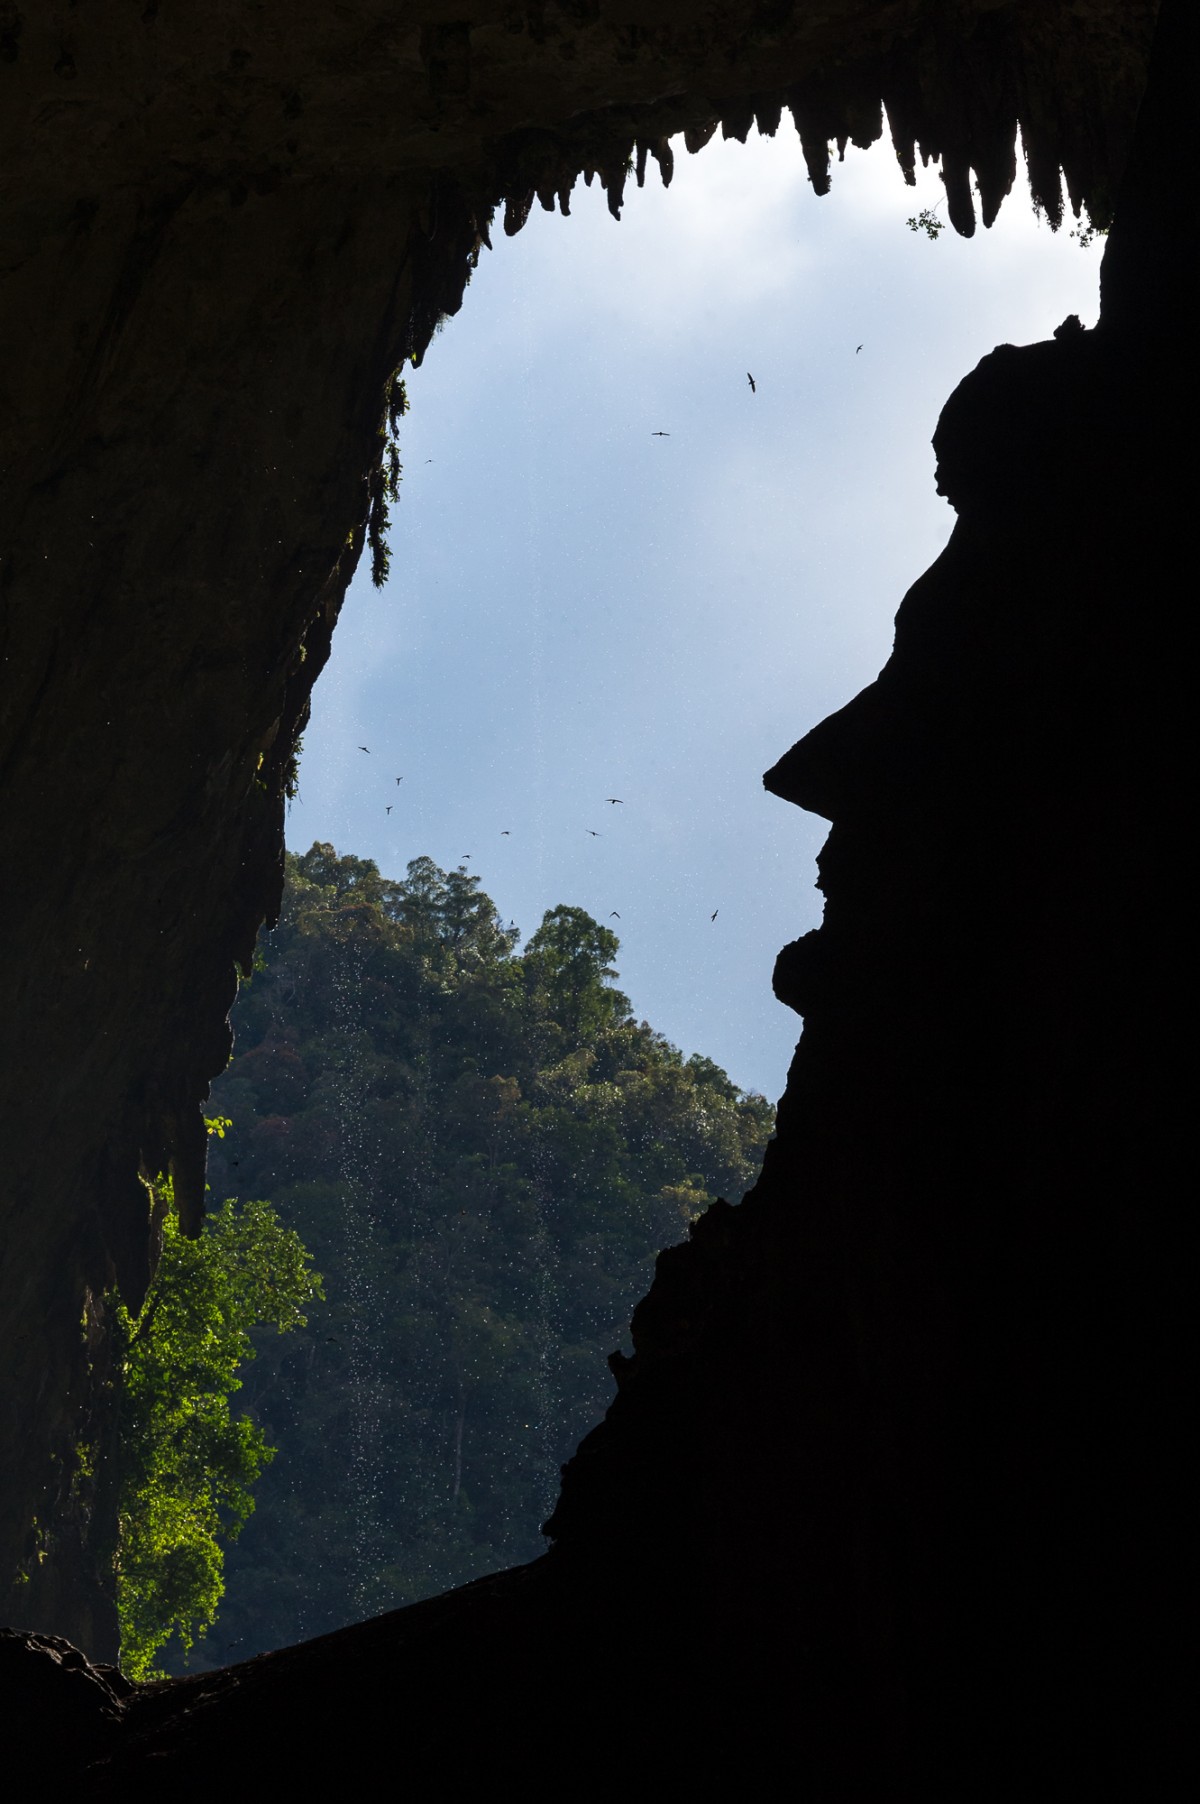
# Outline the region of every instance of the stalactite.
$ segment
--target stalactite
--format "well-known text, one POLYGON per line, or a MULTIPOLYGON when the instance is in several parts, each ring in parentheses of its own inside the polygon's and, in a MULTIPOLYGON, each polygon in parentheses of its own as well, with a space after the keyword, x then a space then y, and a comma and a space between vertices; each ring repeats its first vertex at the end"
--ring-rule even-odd
POLYGON ((921 143, 928 131, 927 111, 924 104, 919 71, 912 60, 901 55, 895 49, 881 71, 880 85, 883 104, 895 151, 906 182, 912 186, 915 182, 916 160, 921 143))
POLYGON ((504 230, 506 235, 515 236, 523 227, 527 220, 535 198, 535 191, 530 189, 520 196, 507 196, 505 202, 504 230))
POLYGON ((776 94, 761 94, 754 97, 753 104, 756 124, 760 135, 773 138, 778 130, 782 115, 782 95, 776 94))
POLYGON ((1004 200, 1012 190, 1016 176, 1016 141, 1017 123, 1014 117, 1001 125, 994 125, 983 149, 976 152, 975 163, 982 221, 986 229, 993 224, 1004 200))
POLYGON ((945 187, 949 222, 961 236, 969 237, 974 234, 976 223, 970 178, 970 165, 965 155, 957 149, 947 148, 942 157, 942 179, 945 187))
POLYGON ((830 188, 830 141, 836 139, 839 147, 839 156, 843 155, 847 137, 841 110, 836 95, 831 95, 825 84, 814 81, 791 89, 787 96, 787 104, 794 120, 810 180, 817 195, 826 195, 830 188))
POLYGON ((789 95, 788 105, 793 117, 810 181, 816 194, 821 197, 829 193, 830 187, 830 154, 828 137, 822 132, 818 132, 806 123, 807 118, 802 102, 789 95))
POLYGON ((755 122, 755 111, 752 97, 748 97, 727 104, 723 110, 721 129, 723 139, 727 141, 733 139, 745 143, 755 122))
POLYGON ((669 139, 664 136, 651 143, 651 152, 658 164, 664 189, 670 186, 674 170, 674 154, 669 139))
POLYGON ((1023 122, 1023 143, 1030 190, 1034 205, 1044 212, 1052 229, 1056 229, 1061 225, 1063 212, 1061 173, 1057 146, 1039 122, 1023 122))
POLYGON ((1079 219, 1083 206, 1083 199, 1087 186, 1077 177, 1076 170, 1083 161, 1083 157, 1072 157, 1069 151, 1064 153, 1063 180, 1071 213, 1075 219, 1079 219))
POLYGON ((869 98, 856 99, 849 104, 846 110, 849 140, 859 149, 868 149, 879 140, 883 132, 883 116, 878 87, 873 83, 869 98))
POLYGON ((889 127, 896 158, 907 186, 915 186, 916 179, 915 167, 916 157, 915 139, 899 130, 890 112, 888 113, 889 127))
POLYGON ((625 155, 607 164, 601 171, 601 180, 607 196, 608 210, 616 220, 620 219, 626 179, 629 173, 630 161, 628 152, 625 155))

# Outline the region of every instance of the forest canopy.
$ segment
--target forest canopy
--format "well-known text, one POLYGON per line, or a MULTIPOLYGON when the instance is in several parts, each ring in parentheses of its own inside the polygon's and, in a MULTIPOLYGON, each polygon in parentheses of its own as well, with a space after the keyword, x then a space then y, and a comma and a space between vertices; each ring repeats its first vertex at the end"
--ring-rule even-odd
POLYGON ((266 1196, 324 1276, 326 1297, 289 1336, 260 1335, 242 1396, 265 1443, 280 1450, 257 1483, 258 1507, 227 1557, 228 1592, 216 1629, 200 1642, 192 1664, 220 1663, 319 1633, 538 1555, 562 1465, 614 1394, 605 1356, 620 1344, 660 1248, 675 1243, 718 1194, 736 1202, 756 1176, 774 1113, 762 1096, 742 1094, 710 1059, 685 1056, 634 1014, 617 984, 618 936, 577 907, 552 908, 523 947, 474 876, 418 857, 399 881, 383 878, 375 864, 319 844, 289 860, 283 910, 236 1005, 236 1054, 209 1104, 233 1125, 210 1152, 214 1195, 266 1196))

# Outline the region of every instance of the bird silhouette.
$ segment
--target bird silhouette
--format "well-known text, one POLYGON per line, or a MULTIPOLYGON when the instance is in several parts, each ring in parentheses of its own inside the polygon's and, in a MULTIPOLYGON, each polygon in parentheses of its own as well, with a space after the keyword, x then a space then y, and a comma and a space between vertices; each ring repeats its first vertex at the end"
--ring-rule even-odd
POLYGON ((510 836, 510 830, 501 830, 501 836, 510 836))
POLYGON ((363 745, 359 745, 358 749, 364 752, 369 754, 370 749, 363 745))
POLYGON ((385 809, 386 814, 390 815, 392 811, 392 805, 387 805, 385 809))
POLYGON ((615 918, 620 919, 621 917, 618 911, 610 911, 610 918, 615 918))
POLYGON ((709 920, 715 922, 715 921, 719 912, 719 909, 714 910, 709 920))
POLYGON ((403 780, 403 776, 397 776, 395 779, 397 786, 403 780))
POLYGON ((609 796, 606 800, 609 803, 615 805, 623 805, 623 799, 609 796))
POLYGON ((670 436, 671 434, 665 431, 653 431, 650 436, 670 436))
POLYGON ((860 344, 856 348, 856 356, 860 352, 864 345, 860 344))
POLYGON ((590 836, 597 837, 602 836, 595 830, 590 830, 584 830, 590 834, 590 836))
POLYGON ((752 393, 756 393, 756 384, 755 380, 751 374, 747 371, 747 377, 752 393))

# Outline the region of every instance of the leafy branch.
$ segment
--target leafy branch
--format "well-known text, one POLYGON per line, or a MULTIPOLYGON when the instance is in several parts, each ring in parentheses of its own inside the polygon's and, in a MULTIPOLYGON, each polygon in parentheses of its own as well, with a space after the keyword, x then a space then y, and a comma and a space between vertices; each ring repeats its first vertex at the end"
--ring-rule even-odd
POLYGON ((370 477, 370 504, 367 533, 372 559, 372 580, 375 587, 382 587, 390 573, 390 548, 387 541, 391 504, 397 500, 402 473, 398 441, 399 422, 409 409, 405 383, 396 370, 389 379, 385 389, 383 418, 379 428, 379 436, 382 441, 377 460, 370 477))
MULTIPOLYGON (((140 1316, 134 1318, 115 1294, 110 1295, 122 1388, 118 1442, 118 1537, 114 1565, 123 1668, 136 1681, 159 1676, 152 1664, 157 1651, 177 1634, 185 1653, 212 1623, 224 1592, 224 1543, 235 1539, 254 1507, 253 1484, 275 1452, 249 1417, 232 1415, 229 1398, 241 1386, 240 1367, 255 1355, 250 1332, 265 1325, 283 1333, 305 1325, 308 1302, 324 1294, 300 1237, 280 1224, 268 1202, 228 1200, 209 1216, 199 1239, 185 1239, 179 1228, 170 1181, 161 1177, 153 1188, 162 1216, 162 1250, 157 1271, 140 1316)), ((223 1138, 229 1120, 219 1117, 207 1123, 210 1134, 223 1138)))
POLYGON ((946 228, 946 222, 937 217, 937 209, 924 208, 916 215, 908 217, 906 224, 913 233, 923 231, 931 241, 935 241, 946 228))

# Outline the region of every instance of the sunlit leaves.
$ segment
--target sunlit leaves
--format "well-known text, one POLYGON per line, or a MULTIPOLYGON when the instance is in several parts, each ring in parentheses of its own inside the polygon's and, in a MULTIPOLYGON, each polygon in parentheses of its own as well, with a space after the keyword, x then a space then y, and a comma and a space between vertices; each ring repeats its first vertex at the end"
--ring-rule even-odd
MULTIPOLYGON (((113 1296, 122 1384, 118 1458, 120 1470, 119 1537, 115 1565, 123 1667, 136 1680, 152 1676, 154 1655, 176 1634, 185 1652, 211 1623, 224 1590, 222 1542, 234 1538, 254 1507, 252 1485, 274 1451, 249 1417, 233 1415, 229 1399, 241 1386, 240 1367, 255 1354, 250 1331, 265 1325, 282 1332, 304 1325, 306 1304, 322 1290, 298 1235, 280 1225, 268 1203, 228 1201, 211 1213, 199 1238, 187 1239, 179 1231, 168 1182, 157 1187, 165 1209, 161 1260, 143 1310, 136 1320, 113 1296)), ((210 1130, 222 1137, 230 1122, 224 1119, 210 1130)))

